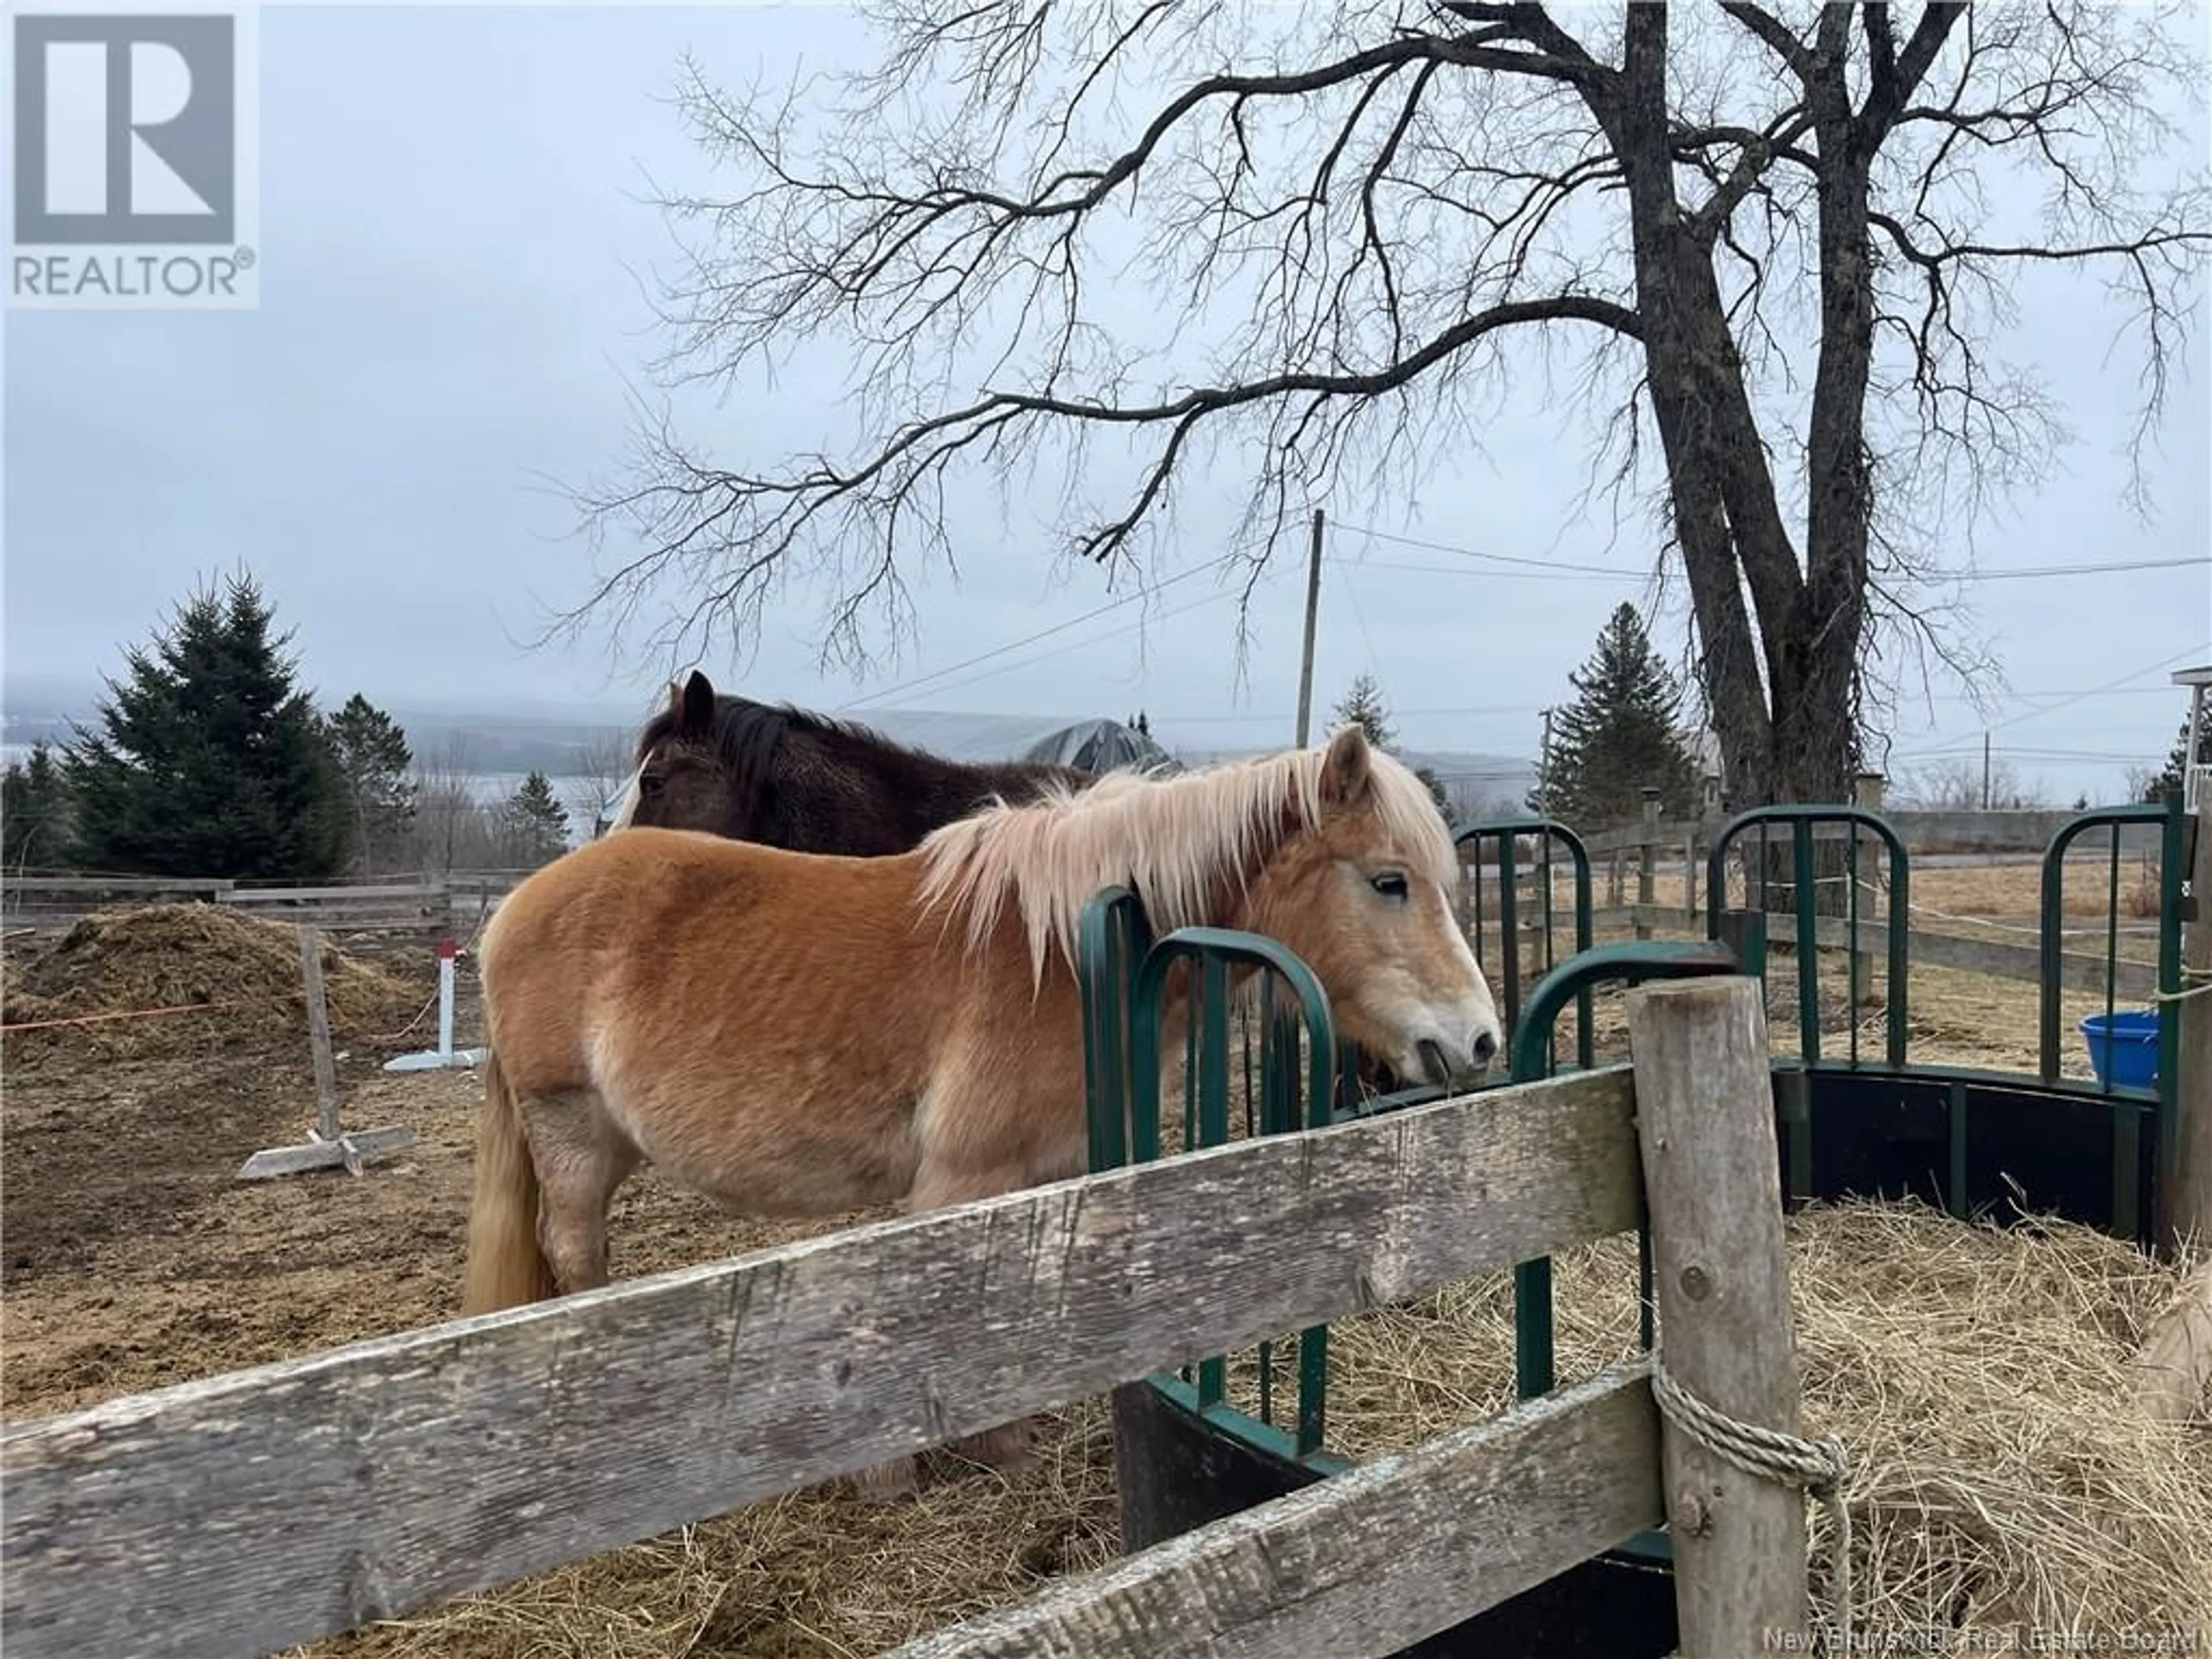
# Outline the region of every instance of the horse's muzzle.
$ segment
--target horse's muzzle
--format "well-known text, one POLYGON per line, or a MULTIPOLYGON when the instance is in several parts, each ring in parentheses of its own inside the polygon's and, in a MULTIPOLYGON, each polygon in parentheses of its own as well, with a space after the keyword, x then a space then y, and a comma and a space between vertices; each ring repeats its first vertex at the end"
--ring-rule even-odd
POLYGON ((1486 1027, 1477 1031, 1466 1048, 1456 1054, 1448 1054, 1443 1045, 1432 1038, 1423 1038, 1415 1045, 1415 1051, 1428 1081, 1434 1085, 1458 1089, 1475 1087, 1486 1081, 1498 1049, 1498 1041, 1494 1032, 1486 1027))

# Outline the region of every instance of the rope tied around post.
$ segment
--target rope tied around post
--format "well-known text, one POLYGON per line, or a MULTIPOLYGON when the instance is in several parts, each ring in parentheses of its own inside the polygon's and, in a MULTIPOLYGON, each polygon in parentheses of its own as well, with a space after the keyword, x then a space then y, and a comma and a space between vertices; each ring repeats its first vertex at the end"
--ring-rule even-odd
POLYGON ((1656 1346, 1650 1352, 1650 1382, 1655 1399, 1666 1419, 1707 1451, 1745 1472, 1800 1490, 1826 1505, 1833 1530, 1834 1633, 1849 1651, 1853 1613, 1850 1523, 1843 1489, 1849 1470, 1843 1443, 1832 1437, 1810 1439, 1732 1419, 1687 1391, 1670 1375, 1656 1346))
POLYGON ((2158 989, 2152 992, 2152 1000, 2158 1002, 2179 1002, 2195 996, 2212 994, 2212 970, 2185 965, 2182 969, 2183 987, 2173 990, 2158 989))

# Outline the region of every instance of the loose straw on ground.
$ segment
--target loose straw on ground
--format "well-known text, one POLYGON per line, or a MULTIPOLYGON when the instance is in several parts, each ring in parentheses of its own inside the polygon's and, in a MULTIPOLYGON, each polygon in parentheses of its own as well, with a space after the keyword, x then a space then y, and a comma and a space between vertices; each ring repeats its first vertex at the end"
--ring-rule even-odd
MULTIPOLYGON (((2088 1229, 2043 1222, 2006 1231, 1962 1224, 1925 1206, 1844 1204, 1802 1211, 1789 1224, 1805 1430, 1848 1448, 1853 1622, 1860 1638, 1917 1632, 1915 1651, 1971 1652, 2064 1639, 2077 1651, 2156 1638, 2212 1651, 2212 1418, 2163 1423, 2129 1407, 2131 1359, 2186 1273, 2088 1229)), ((1115 1551, 1110 1434, 1102 1401, 1066 1412, 1046 1437, 1042 1467, 1010 1480, 975 1471, 927 1492, 920 1505, 860 1505, 832 1489, 792 1497, 313 1650, 319 1656, 649 1659, 828 1659, 878 1652, 960 1617, 1028 1596, 1048 1577, 1102 1563, 1115 1551)), ((1333 1326, 1328 1441, 1333 1449, 1371 1456, 1510 1407, 1514 1395, 1511 1279, 1501 1274, 1333 1326)), ((1634 1241, 1625 1237, 1555 1258, 1556 1350, 1562 1383, 1638 1352, 1634 1241)), ((1809 1511, 1815 1607, 1834 1606, 1832 1527, 1820 1504, 1809 1511)), ((1254 1409, 1257 1379, 1249 1352, 1231 1364, 1231 1404, 1254 1409)), ((1294 1345, 1279 1346, 1276 1399, 1284 1410, 1294 1398, 1294 1345)))

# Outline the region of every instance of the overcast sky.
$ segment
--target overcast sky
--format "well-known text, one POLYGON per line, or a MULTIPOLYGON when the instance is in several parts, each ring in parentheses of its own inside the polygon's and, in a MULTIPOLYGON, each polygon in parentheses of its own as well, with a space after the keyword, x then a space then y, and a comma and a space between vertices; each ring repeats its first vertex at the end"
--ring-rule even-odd
MULTIPOLYGON (((382 703, 548 702, 637 708, 670 664, 599 647, 527 649, 545 602, 575 599, 588 570, 568 503, 547 486, 605 473, 623 451, 627 389, 659 345, 639 279, 672 256, 644 180, 712 182, 665 99, 685 49, 736 79, 866 49, 838 9, 270 7, 261 15, 262 305, 234 313, 10 313, 5 319, 5 644, 9 682, 107 672, 197 575, 249 562, 297 634, 310 680, 331 702, 357 689, 382 703)), ((1436 472, 1389 517, 1339 507, 1320 613, 1316 704, 1323 709, 1363 668, 1380 677, 1407 740, 1425 747, 1525 754, 1610 608, 1640 592, 1643 548, 1569 512, 1583 462, 1530 397, 1461 471, 1436 472), (1615 577, 1483 562, 1482 553, 1620 569, 1615 577)), ((864 684, 816 670, 810 612, 771 629, 742 689, 831 708, 864 697, 902 706, 1079 715, 1146 708, 1164 735, 1200 743, 1290 740, 1304 573, 1286 560, 1259 593, 1249 684, 1235 684, 1225 645, 1233 603, 1202 575, 1016 649, 1000 649, 1115 600, 1094 573, 1056 574, 982 495, 958 531, 963 582, 925 585, 920 651, 864 684)), ((2162 760, 2185 705, 2166 676, 2212 642, 2212 581, 2204 566, 2092 578, 1984 581, 1971 590, 1978 622, 2015 688, 1996 722, 1997 752, 2054 793, 2111 795, 2127 765, 2162 760)), ((2088 284, 2050 276, 2019 289, 2019 326, 2066 401, 2080 441, 2010 522, 1982 536, 1984 569, 2204 556, 2212 546, 2212 436, 2201 333, 2160 442, 2151 526, 2121 513, 2119 446, 2138 389, 2088 284)), ((694 432, 733 463, 773 464, 809 392, 721 409, 694 432)), ((1895 771, 1944 753, 1978 754, 1984 720, 1942 685, 1930 724, 1915 699, 1895 732, 1895 771)), ((1213 557, 1206 527, 1231 522, 1246 480, 1186 482, 1187 562, 1213 557)))

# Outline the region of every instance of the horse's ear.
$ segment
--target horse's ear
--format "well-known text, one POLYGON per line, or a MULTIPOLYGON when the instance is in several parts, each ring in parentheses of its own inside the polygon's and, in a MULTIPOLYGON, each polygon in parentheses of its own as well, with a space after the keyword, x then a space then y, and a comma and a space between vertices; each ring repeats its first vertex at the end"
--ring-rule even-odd
POLYGON ((702 672, 694 669, 684 684, 678 708, 679 729, 690 735, 705 735, 712 731, 715 708, 715 692, 708 678, 702 672))
POLYGON ((1356 724, 1347 724, 1333 736, 1323 759, 1320 783, 1320 796, 1324 811, 1333 812, 1355 806, 1371 787, 1373 774, 1372 752, 1362 727, 1356 724))

